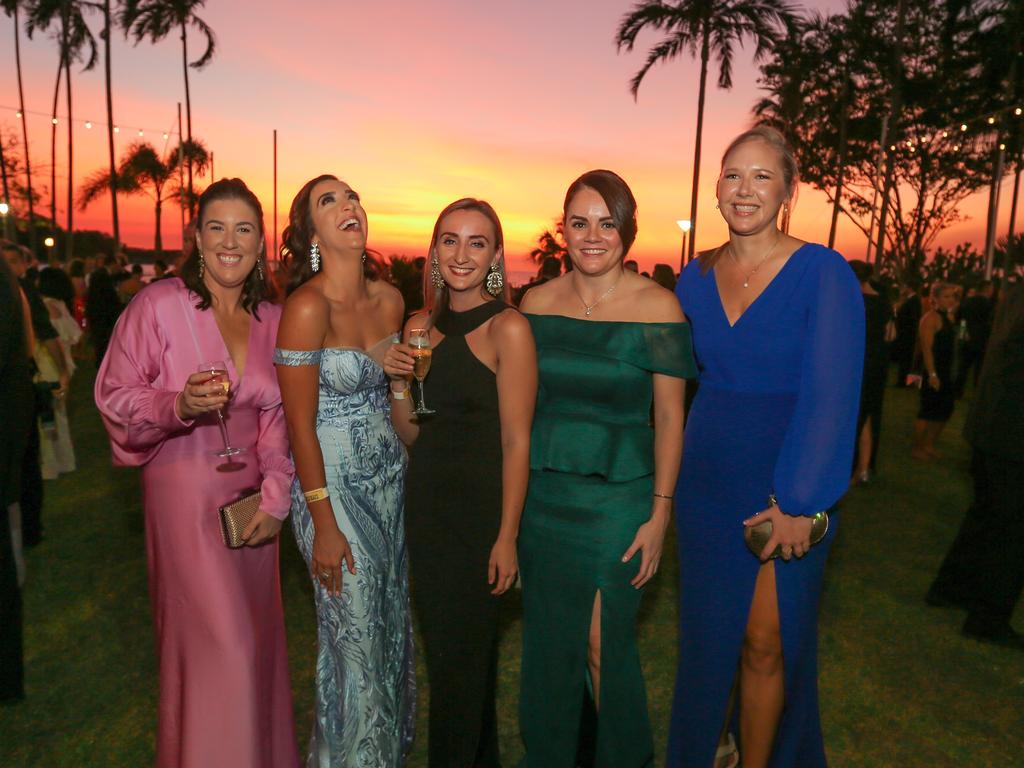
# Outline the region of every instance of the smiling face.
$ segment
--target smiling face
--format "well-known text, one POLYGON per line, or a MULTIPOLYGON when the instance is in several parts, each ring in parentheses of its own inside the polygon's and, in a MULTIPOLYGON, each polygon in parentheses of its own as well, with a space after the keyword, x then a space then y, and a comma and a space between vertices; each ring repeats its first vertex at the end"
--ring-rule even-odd
POLYGON ((443 217, 438 228, 438 235, 434 250, 443 279, 451 291, 463 291, 481 288, 492 264, 500 258, 500 252, 497 248, 495 227, 488 217, 476 210, 456 210, 443 217))
POLYGON ((606 203, 597 190, 583 186, 573 197, 566 208, 564 223, 564 236, 568 252, 575 268, 588 275, 600 275, 618 267, 621 263, 624 255, 624 245, 606 203))
POLYGON ((365 212, 361 205, 359 196, 347 183, 334 179, 327 179, 315 185, 311 191, 309 201, 314 233, 311 241, 334 251, 356 251, 361 255, 365 249, 367 237, 367 221, 365 212))
POLYGON ((739 234, 750 235, 775 226, 780 208, 791 198, 791 191, 786 183, 782 159, 777 151, 763 139, 753 139, 737 145, 724 159, 722 170, 717 187, 719 208, 731 231, 739 234))
POLYGON ((243 285, 264 250, 264 239, 258 212, 242 199, 229 199, 213 200, 208 204, 196 235, 197 244, 205 266, 203 279, 208 287, 234 288, 243 285))

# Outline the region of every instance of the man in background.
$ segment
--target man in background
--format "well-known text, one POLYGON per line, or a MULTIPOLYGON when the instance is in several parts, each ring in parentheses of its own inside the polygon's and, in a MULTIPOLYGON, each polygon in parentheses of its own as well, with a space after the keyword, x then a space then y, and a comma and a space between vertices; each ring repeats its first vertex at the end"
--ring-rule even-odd
POLYGON ((1024 453, 1020 442, 1024 431, 1024 283, 1008 287, 997 309, 984 364, 963 434, 973 448, 972 465, 975 498, 925 600, 932 606, 967 608, 968 612, 962 634, 979 640, 1024 650, 1024 635, 1014 630, 1009 622, 1024 585, 1024 453))

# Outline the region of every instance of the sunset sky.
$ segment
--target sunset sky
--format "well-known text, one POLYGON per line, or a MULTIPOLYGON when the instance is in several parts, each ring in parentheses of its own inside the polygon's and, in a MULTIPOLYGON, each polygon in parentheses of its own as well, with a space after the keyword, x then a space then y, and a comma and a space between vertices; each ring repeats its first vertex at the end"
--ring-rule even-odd
MULTIPOLYGON (((472 1, 341 3, 210 0, 201 15, 217 32, 218 54, 204 70, 191 72, 193 133, 214 151, 216 176, 241 176, 260 195, 272 230, 272 129, 279 130, 278 231, 283 229, 292 196, 307 179, 322 172, 334 172, 360 191, 369 216, 370 245, 387 254, 423 255, 437 211, 454 199, 471 195, 489 200, 502 216, 511 268, 526 268, 525 255, 559 212, 565 188, 581 172, 597 166, 616 170, 630 183, 638 199, 640 231, 633 254, 647 268, 659 261, 677 264, 682 235, 674 221, 688 216, 699 65, 686 57, 650 72, 635 103, 627 86, 656 36, 643 36, 632 55, 617 55, 613 41, 618 22, 632 4, 624 0, 521 0, 513 4, 472 1)), ((183 100, 180 43, 175 35, 158 44, 133 47, 118 36, 114 50, 115 122, 123 127, 116 139, 119 153, 145 129, 145 138, 163 150, 162 132, 176 130, 176 103, 183 100)), ((747 54, 739 52, 732 91, 708 90, 702 163, 698 249, 724 240, 726 230, 714 208, 714 187, 721 153, 730 138, 750 125, 750 108, 758 96, 757 71, 747 54)), ((58 50, 45 34, 21 41, 32 153, 34 178, 49 180, 50 107, 58 50)), ((88 73, 73 72, 76 183, 107 163, 102 65, 88 73)), ((0 132, 17 132, 12 20, 0 16, 4 76, 0 81, 0 132)), ((830 211, 823 194, 803 187, 791 231, 807 240, 827 240, 830 211)), ((153 247, 153 209, 147 197, 122 199, 122 236, 129 245, 153 247)), ((942 235, 940 245, 968 241, 983 246, 986 193, 971 197, 963 211, 970 217, 942 235)), ((104 197, 75 217, 76 228, 110 229, 110 202, 104 197)), ((850 223, 842 223, 837 246, 848 258, 864 258, 865 239, 850 223)), ((58 135, 58 216, 63 223, 66 194, 66 120, 58 135)), ((168 204, 163 217, 165 248, 180 245, 180 212, 168 204)), ((1000 233, 1006 229, 1011 178, 1005 180, 1000 233)), ((806 7, 838 12, 843 0, 819 0, 806 7)))

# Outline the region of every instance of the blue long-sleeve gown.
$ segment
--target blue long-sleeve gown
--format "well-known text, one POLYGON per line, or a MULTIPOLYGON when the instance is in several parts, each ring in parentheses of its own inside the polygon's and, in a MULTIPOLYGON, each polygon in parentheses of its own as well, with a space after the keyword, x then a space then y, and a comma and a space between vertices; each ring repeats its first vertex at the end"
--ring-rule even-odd
MULTIPOLYGON (((745 546, 742 521, 767 507, 768 495, 774 491, 785 514, 807 515, 834 506, 849 485, 864 349, 864 311, 859 285, 842 256, 820 245, 806 244, 799 248, 733 326, 729 326, 712 269, 703 273, 699 262, 691 263, 683 272, 676 290, 692 328, 700 385, 687 421, 683 461, 676 493, 677 525, 680 556, 680 653, 667 756, 668 768, 711 767, 739 657, 760 562, 745 546)), ((826 765, 817 700, 817 613, 825 562, 837 522, 834 512, 828 536, 800 559, 777 560, 775 572, 784 659, 785 703, 771 762, 772 768, 815 768, 826 765)))

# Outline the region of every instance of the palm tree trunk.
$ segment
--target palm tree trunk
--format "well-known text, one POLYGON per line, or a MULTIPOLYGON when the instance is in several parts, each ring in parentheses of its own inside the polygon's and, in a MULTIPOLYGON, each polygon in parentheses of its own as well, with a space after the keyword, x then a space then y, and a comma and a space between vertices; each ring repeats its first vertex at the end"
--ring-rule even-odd
MULTIPOLYGON (((190 146, 192 141, 191 122, 190 95, 188 71, 187 38, 187 29, 184 19, 181 25, 181 35, 183 54, 183 66, 185 90, 187 139, 190 146)), ((188 179, 187 196, 187 205, 190 220, 193 215, 193 178, 191 158, 191 153, 187 159, 187 175, 188 179)))
MULTIPOLYGON (((907 0, 899 0, 897 15, 896 38, 893 53, 893 91, 890 110, 889 126, 893 133, 897 132, 899 115, 902 105, 903 55, 903 37, 907 4, 907 0)), ((876 272, 880 270, 884 254, 886 231, 886 221, 893 182, 894 168, 891 153, 885 153, 886 167, 881 198, 881 206, 879 214, 879 226, 875 260, 876 272)))
POLYGON ((841 208, 841 199, 845 176, 845 168, 847 147, 848 117, 847 97, 849 86, 849 78, 844 80, 843 95, 840 102, 842 111, 840 119, 839 140, 839 151, 837 161, 837 178, 833 204, 833 208, 828 243, 828 248, 834 248, 838 219, 841 208))
POLYGON ((51 133, 51 187, 50 191, 51 203, 51 225, 54 230, 57 226, 56 197, 56 168, 57 108, 59 96, 59 90, 64 68, 64 52, 62 51, 60 56, 52 106, 51 133))
POLYGON ((67 115, 67 144, 68 166, 67 207, 66 218, 67 216, 65 257, 68 264, 72 260, 74 251, 73 213, 74 208, 73 163, 73 126, 71 74, 70 65, 70 56, 65 56, 65 76, 67 115))
POLYGON ((690 218, 691 226, 689 237, 687 260, 690 261, 694 258, 697 228, 698 194, 702 136, 702 126, 706 92, 706 84, 710 47, 709 41, 710 31, 709 21, 705 19, 702 40, 700 82, 699 88, 696 132, 690 218))
POLYGON ((111 15, 110 0, 104 0, 104 23, 105 75, 108 146, 109 161, 110 193, 112 208, 112 222, 114 241, 114 255, 119 257, 121 246, 119 223, 117 191, 117 176, 115 156, 113 125, 111 43, 111 15))
POLYGON ((34 219, 34 205, 29 147, 27 125, 27 116, 25 112, 20 54, 20 40, 18 14, 18 5, 15 4, 13 13, 14 27, 16 64, 18 88, 24 151, 24 159, 26 171, 26 181, 30 247, 34 254, 36 246, 36 235, 34 219))
POLYGON ((154 246, 157 256, 161 256, 162 250, 161 221, 162 215, 162 199, 158 196, 156 200, 155 209, 155 244, 154 246))

